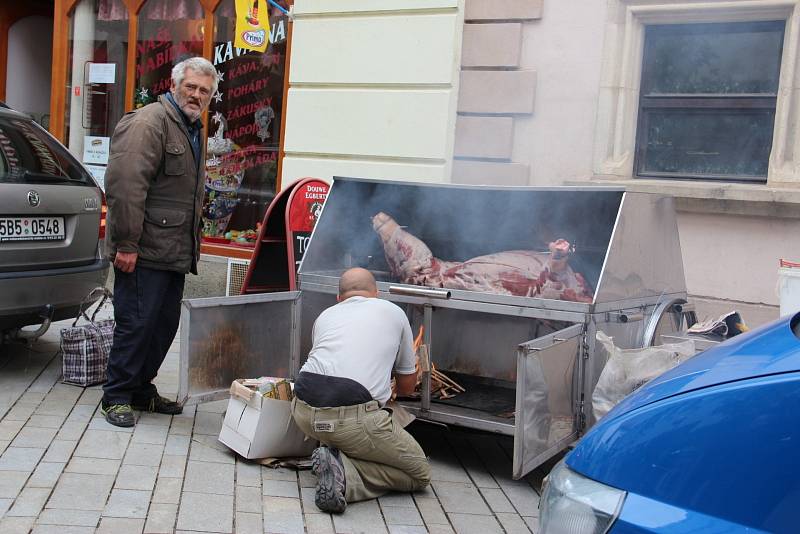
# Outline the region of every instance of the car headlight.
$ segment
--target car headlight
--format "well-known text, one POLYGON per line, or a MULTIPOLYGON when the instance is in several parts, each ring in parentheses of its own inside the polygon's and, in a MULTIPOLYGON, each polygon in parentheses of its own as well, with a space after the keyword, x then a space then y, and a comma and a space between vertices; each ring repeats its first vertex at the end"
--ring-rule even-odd
POLYGON ((540 503, 540 534, 602 534, 606 532, 618 515, 625 497, 625 492, 605 485, 585 477, 571 470, 562 460, 553 469, 548 476, 540 503))

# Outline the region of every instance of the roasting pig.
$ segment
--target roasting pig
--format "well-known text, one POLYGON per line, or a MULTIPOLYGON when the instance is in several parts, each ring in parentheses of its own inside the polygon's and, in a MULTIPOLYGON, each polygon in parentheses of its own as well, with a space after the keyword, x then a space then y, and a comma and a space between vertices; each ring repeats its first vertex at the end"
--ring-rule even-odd
POLYGON ((430 249, 420 240, 400 227, 394 219, 381 211, 372 218, 373 227, 383 242, 386 259, 392 274, 404 283, 409 284, 512 295, 582 302, 592 302, 593 296, 592 289, 581 274, 573 271, 568 263, 571 248, 568 241, 559 239, 549 244, 549 252, 522 250, 505 251, 473 258, 463 262, 445 261, 434 257, 430 249))

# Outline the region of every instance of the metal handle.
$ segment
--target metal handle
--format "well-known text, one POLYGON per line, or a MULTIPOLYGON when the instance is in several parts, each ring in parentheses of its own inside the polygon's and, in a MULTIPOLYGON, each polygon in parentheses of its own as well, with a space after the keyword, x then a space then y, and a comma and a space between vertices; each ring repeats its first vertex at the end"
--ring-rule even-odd
POLYGON ((675 312, 680 313, 687 313, 696 311, 696 307, 695 307, 694 303, 675 303, 672 307, 675 312))
POLYGON ((401 286, 389 286, 389 293, 394 294, 425 297, 440 299, 449 299, 451 296, 451 292, 447 290, 439 289, 422 288, 401 286))
POLYGON ((622 323, 636 322, 644 320, 644 313, 618 313, 617 316, 617 320, 622 323))

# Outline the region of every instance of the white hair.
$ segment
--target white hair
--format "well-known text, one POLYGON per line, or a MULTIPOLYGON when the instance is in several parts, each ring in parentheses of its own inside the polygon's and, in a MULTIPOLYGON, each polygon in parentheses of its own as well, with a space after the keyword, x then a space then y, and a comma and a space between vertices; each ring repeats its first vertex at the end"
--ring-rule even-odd
POLYGON ((180 86, 185 76, 185 72, 187 68, 199 73, 213 77, 212 88, 212 94, 216 93, 218 87, 219 77, 216 69, 210 61, 202 57, 192 57, 178 63, 173 67, 171 75, 172 80, 176 86, 180 86))

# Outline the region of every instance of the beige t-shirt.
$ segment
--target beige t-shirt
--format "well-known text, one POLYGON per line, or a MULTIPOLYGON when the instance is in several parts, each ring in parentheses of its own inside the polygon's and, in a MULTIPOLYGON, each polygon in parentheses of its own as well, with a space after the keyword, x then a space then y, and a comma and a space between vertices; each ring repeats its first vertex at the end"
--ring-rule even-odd
POLYGON ((354 296, 323 311, 315 321, 313 329, 313 347, 301 371, 352 379, 363 385, 380 404, 384 405, 389 399, 391 394, 390 384, 392 368, 399 374, 412 374, 415 370, 415 357, 412 345, 412 334, 409 322, 403 310, 393 303, 381 299, 354 296))

